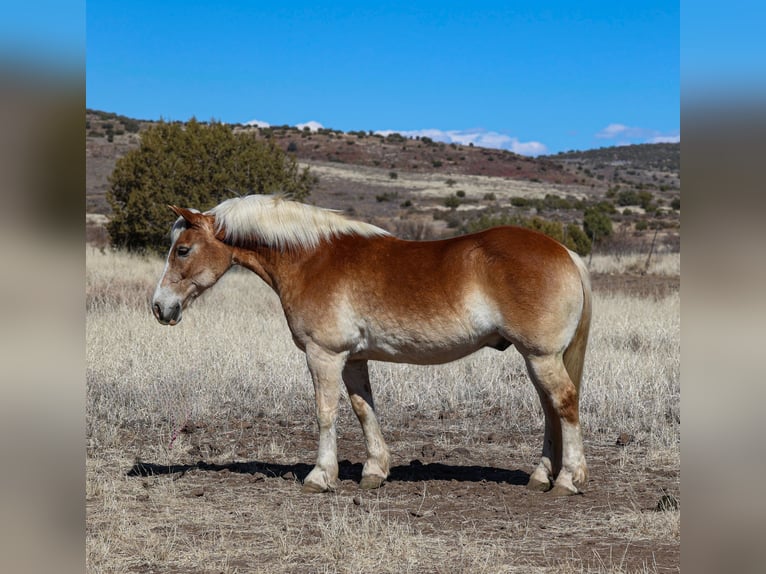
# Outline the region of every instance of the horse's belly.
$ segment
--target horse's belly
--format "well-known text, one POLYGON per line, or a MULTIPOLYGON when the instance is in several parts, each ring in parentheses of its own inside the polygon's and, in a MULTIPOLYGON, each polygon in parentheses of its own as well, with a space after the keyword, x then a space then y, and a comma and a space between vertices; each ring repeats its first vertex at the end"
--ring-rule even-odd
POLYGON ((440 364, 456 360, 466 356, 486 346, 495 346, 502 345, 502 338, 495 334, 491 333, 468 336, 436 337, 423 335, 418 333, 400 332, 396 333, 369 333, 351 353, 352 358, 418 364, 440 364))

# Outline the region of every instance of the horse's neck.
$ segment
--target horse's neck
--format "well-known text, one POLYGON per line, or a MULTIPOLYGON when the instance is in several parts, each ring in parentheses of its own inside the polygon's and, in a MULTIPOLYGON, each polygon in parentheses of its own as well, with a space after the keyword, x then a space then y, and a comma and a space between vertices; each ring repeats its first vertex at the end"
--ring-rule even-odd
POLYGON ((235 248, 234 262, 254 272, 279 294, 282 286, 294 274, 299 272, 303 261, 311 255, 305 251, 282 251, 276 248, 262 247, 254 248, 235 248))

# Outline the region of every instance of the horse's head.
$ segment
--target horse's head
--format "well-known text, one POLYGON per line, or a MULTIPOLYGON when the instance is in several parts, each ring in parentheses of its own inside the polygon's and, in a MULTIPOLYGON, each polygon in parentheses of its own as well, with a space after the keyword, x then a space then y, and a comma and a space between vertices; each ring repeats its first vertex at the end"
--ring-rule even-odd
POLYGON ((214 216, 193 210, 169 206, 179 217, 172 229, 172 243, 163 273, 154 292, 152 303, 152 311, 159 322, 166 325, 176 325, 181 319, 182 311, 188 303, 214 284, 232 265, 232 252, 230 247, 216 238, 214 216))

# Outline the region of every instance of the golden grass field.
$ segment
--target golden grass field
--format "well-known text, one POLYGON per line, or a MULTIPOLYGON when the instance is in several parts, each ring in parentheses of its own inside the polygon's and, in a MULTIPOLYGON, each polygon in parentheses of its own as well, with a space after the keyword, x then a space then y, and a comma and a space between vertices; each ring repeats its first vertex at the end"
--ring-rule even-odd
MULTIPOLYGON (((677 289, 662 297, 636 297, 612 291, 595 291, 594 318, 585 371, 581 415, 591 479, 584 495, 560 500, 527 491, 522 484, 538 460, 544 430, 541 409, 518 352, 485 350, 463 360, 434 367, 371 363, 371 377, 382 428, 394 456, 391 480, 376 492, 357 490, 364 454, 362 434, 346 400, 337 425, 342 486, 332 494, 303 495, 298 482, 313 465, 316 443, 312 386, 302 353, 293 344, 276 296, 254 275, 234 269, 189 308, 178 327, 163 327, 153 319, 147 303, 163 265, 162 259, 88 248, 86 290, 87 395, 86 556, 88 572, 667 572, 680 570, 680 298, 677 289), (657 511, 660 500, 672 503, 657 511)), ((658 254, 649 273, 680 275, 679 255, 658 254)), ((597 273, 621 273, 636 262, 594 257, 590 266, 597 273)))

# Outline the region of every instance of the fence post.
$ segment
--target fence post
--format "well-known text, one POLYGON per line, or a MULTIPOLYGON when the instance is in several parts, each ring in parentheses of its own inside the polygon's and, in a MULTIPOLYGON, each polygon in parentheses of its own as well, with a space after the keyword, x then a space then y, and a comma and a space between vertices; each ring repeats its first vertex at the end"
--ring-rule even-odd
POLYGON ((653 252, 655 245, 656 238, 659 230, 658 227, 655 231, 652 241, 649 254, 648 255, 645 265, 644 274, 648 273, 650 262, 653 252))

